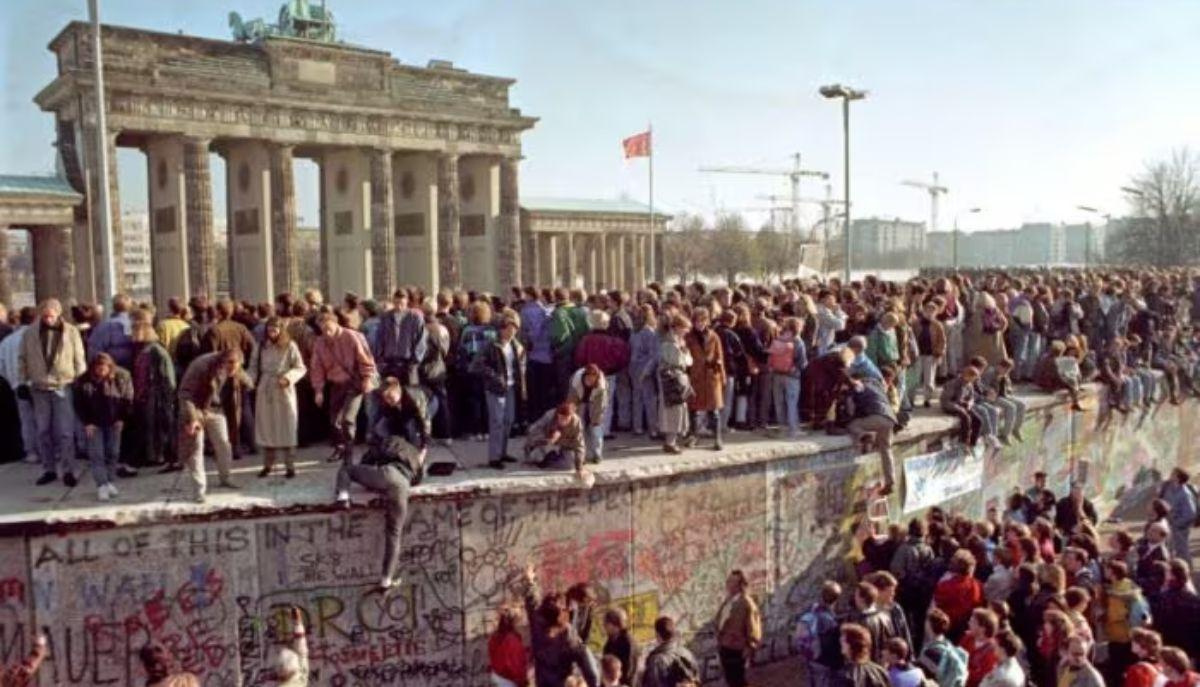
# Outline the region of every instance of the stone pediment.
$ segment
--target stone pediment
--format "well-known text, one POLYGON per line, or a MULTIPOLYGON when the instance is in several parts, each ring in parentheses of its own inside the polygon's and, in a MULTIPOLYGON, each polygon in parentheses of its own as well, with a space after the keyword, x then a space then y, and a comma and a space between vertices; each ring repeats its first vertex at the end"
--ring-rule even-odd
MULTIPOLYGON (((219 125, 209 135, 237 135, 220 129, 221 124, 254 124, 340 133, 405 136, 500 143, 519 142, 519 133, 537 122, 509 105, 508 90, 515 80, 470 73, 445 62, 432 62, 428 68, 402 64, 386 52, 345 44, 272 36, 248 44, 105 25, 103 32, 106 84, 113 116, 129 114, 142 118, 199 120, 219 125)), ((44 110, 69 112, 80 101, 72 96, 91 86, 91 54, 88 24, 73 21, 49 44, 59 61, 59 76, 35 98, 44 110)), ((141 121, 137 127, 149 131, 170 129, 141 121)))

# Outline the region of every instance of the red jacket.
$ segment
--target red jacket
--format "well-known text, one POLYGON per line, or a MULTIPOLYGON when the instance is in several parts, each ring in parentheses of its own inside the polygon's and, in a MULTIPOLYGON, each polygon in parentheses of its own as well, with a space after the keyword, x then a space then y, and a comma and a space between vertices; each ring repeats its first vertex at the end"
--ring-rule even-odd
POLYGON ((966 576, 951 574, 942 578, 936 585, 934 593, 934 604, 940 609, 947 614, 951 622, 951 627, 960 629, 965 627, 973 610, 983 605, 984 599, 981 584, 972 576, 966 576))
POLYGON ((1140 661, 1126 670, 1123 682, 1123 687, 1153 687, 1160 674, 1160 670, 1158 666, 1144 661, 1140 661))
POLYGON ((528 654, 519 634, 513 632, 495 633, 488 640, 488 651, 489 663, 491 672, 522 687, 528 684, 528 654))
POLYGON ((596 364, 606 376, 616 374, 624 370, 629 366, 631 353, 628 343, 616 336, 600 331, 592 331, 584 336, 575 349, 574 360, 576 366, 583 367, 589 364, 596 364))
POLYGON ((996 668, 1000 661, 1000 657, 994 642, 989 642, 976 648, 974 639, 970 634, 962 638, 961 647, 968 653, 968 674, 966 687, 978 687, 984 678, 996 668))

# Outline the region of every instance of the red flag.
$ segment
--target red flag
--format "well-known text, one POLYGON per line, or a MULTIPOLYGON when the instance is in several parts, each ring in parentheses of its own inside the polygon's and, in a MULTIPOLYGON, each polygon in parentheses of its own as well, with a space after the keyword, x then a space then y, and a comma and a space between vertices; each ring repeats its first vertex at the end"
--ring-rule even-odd
POLYGON ((637 157, 648 157, 651 153, 651 131, 646 131, 624 139, 622 143, 624 152, 625 159, 637 157))

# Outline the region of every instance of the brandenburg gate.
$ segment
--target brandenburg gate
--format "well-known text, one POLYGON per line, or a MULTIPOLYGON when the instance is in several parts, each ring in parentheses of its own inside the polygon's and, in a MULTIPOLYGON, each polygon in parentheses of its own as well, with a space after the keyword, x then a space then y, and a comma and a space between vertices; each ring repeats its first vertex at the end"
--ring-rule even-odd
MULTIPOLYGON (((383 296, 402 284, 495 290, 521 284, 522 266, 518 178, 522 134, 537 122, 509 105, 511 79, 475 74, 436 60, 423 67, 401 64, 388 53, 326 40, 263 34, 241 41, 225 41, 112 26, 101 28, 108 130, 97 132, 90 25, 73 21, 50 42, 59 73, 34 99, 56 118, 58 149, 67 183, 85 198, 75 211, 66 259, 73 259, 75 299, 96 301, 100 256, 96 153, 100 136, 108 147, 114 254, 121 256, 121 231, 115 147, 135 147, 146 154, 154 298, 160 305, 170 297, 217 293, 210 152, 225 158, 228 241, 232 296, 254 302, 270 301, 276 293, 298 290, 295 158, 313 159, 319 167, 322 282, 325 292, 383 296)), ((123 283, 118 256, 116 284, 123 283)))

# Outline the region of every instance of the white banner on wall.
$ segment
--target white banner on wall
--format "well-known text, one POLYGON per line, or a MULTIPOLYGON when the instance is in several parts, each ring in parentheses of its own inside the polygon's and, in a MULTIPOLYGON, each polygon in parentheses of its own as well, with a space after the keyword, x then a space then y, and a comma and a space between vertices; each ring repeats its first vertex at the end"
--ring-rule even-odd
POLYGON ((937 452, 908 458, 904 464, 906 488, 904 510, 906 514, 932 507, 954 498, 982 488, 984 457, 984 450, 981 446, 974 451, 957 446, 937 452))

